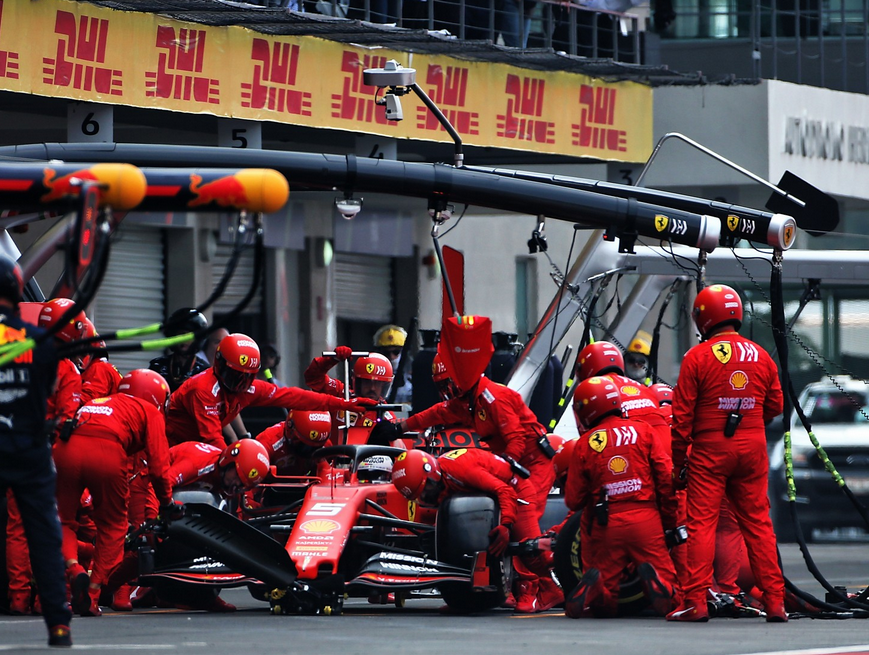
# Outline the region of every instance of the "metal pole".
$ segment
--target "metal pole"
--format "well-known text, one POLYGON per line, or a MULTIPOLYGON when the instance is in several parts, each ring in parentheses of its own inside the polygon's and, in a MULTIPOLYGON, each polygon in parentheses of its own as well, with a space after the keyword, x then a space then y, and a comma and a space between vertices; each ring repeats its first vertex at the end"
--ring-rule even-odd
POLYGON ((440 212, 436 212, 431 233, 436 254, 442 273, 444 286, 446 291, 452 312, 454 317, 460 317, 457 307, 450 282, 448 272, 444 262, 442 252, 437 233, 438 233, 440 212))
POLYGON ((755 181, 765 186, 802 207, 806 206, 805 202, 793 196, 761 177, 742 167, 712 150, 685 136, 679 133, 674 132, 670 132, 661 137, 637 179, 635 186, 641 186, 642 181, 649 168, 664 142, 671 138, 676 138, 682 141, 755 181))

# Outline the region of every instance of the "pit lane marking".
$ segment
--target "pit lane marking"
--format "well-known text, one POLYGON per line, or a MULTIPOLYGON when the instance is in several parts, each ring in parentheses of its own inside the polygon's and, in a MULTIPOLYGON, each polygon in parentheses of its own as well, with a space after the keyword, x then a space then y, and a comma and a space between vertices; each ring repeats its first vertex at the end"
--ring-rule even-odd
POLYGON ((516 615, 516 614, 510 616, 509 618, 514 619, 531 619, 553 617, 564 617, 566 613, 562 612, 541 612, 533 614, 516 615))
POLYGON ((780 651, 763 651, 742 655, 838 655, 858 655, 869 652, 869 643, 863 645, 843 646, 839 647, 808 649, 780 651))
MULTIPOLYGON (((73 650, 105 650, 109 651, 132 650, 177 650, 190 647, 203 648, 209 645, 205 642, 187 642, 183 644, 86 644, 74 643, 73 650)), ((40 644, 26 645, 17 644, 15 645, 0 645, 0 651, 46 650, 46 646, 40 644)))

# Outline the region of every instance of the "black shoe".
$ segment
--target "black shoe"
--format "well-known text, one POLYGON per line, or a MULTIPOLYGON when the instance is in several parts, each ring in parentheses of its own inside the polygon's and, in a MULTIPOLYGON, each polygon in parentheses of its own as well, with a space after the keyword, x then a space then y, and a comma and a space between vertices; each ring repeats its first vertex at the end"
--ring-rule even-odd
POLYGON ((661 616, 666 616, 673 608, 672 593, 668 588, 660 579, 653 565, 649 563, 641 563, 638 567, 638 573, 642 581, 646 595, 654 611, 661 616))
POLYGON ((49 636, 48 645, 51 647, 72 647, 73 643, 72 642, 70 628, 64 625, 58 625, 49 628, 49 636))
POLYGON ((571 618, 581 618, 585 609, 600 592, 601 586, 599 569, 591 568, 585 572, 577 586, 573 590, 566 598, 565 603, 565 615, 571 618))

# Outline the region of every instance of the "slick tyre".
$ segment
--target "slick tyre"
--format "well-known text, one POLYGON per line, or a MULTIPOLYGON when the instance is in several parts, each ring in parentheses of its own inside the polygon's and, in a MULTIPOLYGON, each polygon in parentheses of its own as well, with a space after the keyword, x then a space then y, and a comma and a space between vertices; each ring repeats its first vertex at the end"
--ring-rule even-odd
MULTIPOLYGON (((437 559, 446 563, 466 568, 472 567, 474 554, 479 551, 485 551, 489 544, 489 532, 499 523, 499 512, 496 502, 488 496, 474 495, 456 495, 447 499, 439 508, 436 525, 437 559)), ((490 569, 489 590, 474 592, 471 583, 456 583, 444 584, 439 587, 445 602, 454 612, 469 613, 489 610, 500 606, 506 598, 507 580, 509 572, 509 564, 505 558, 494 558, 490 556, 488 561, 490 569)))

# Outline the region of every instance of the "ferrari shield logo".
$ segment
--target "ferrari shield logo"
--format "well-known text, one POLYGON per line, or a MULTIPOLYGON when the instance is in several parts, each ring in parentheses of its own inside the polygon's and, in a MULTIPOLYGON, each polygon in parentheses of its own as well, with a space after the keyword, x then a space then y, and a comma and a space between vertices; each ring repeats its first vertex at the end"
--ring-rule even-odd
POLYGON ((417 501, 408 501, 408 520, 414 523, 415 519, 417 506, 417 501))
POLYGON ((783 235, 784 239, 783 239, 785 247, 789 248, 792 245, 795 234, 795 228, 793 224, 789 223, 784 227, 783 235))
POLYGON ((242 355, 239 355, 239 364, 242 366, 246 366, 249 360, 249 359, 248 355, 244 354, 240 354, 242 355))
POLYGON ((607 444, 607 434, 606 430, 599 430, 590 435, 589 440, 589 446, 595 451, 599 453, 603 451, 607 444))
POLYGON ((654 219, 654 223, 655 229, 659 232, 663 232, 667 229, 669 222, 669 217, 665 215, 656 214, 654 219))
POLYGON ((374 371, 374 365, 373 363, 369 363, 367 364, 366 365, 366 372, 370 374, 374 371))
POLYGON ((726 221, 727 226, 730 231, 734 232, 738 229, 739 223, 739 217, 735 215, 728 215, 726 221))
POLYGON ((728 342, 720 342, 714 345, 712 349, 713 353, 720 363, 726 364, 730 361, 732 354, 732 345, 728 342))
POLYGON ((478 418, 482 421, 486 421, 487 417, 487 414, 484 408, 480 408, 477 413, 478 418))

